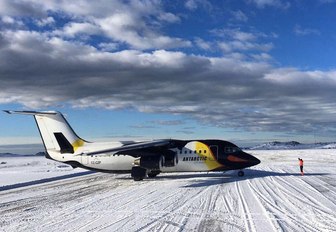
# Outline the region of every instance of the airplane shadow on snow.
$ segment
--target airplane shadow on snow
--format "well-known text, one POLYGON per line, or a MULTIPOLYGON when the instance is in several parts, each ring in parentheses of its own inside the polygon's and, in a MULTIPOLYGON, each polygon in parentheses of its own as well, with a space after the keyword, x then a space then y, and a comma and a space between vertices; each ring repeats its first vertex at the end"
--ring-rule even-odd
MULTIPOLYGON (((155 178, 156 180, 173 179, 183 179, 194 178, 196 182, 190 184, 183 187, 202 187, 214 185, 219 185, 227 183, 236 182, 252 179, 261 178, 272 176, 283 176, 281 177, 290 176, 296 176, 301 177, 301 173, 287 173, 270 171, 258 170, 244 170, 246 176, 242 177, 238 177, 236 173, 235 174, 217 173, 211 173, 189 174, 159 176, 155 178), (198 177, 203 179, 197 179, 198 177)), ((307 176, 318 176, 331 175, 328 173, 307 173, 302 177, 307 176)))

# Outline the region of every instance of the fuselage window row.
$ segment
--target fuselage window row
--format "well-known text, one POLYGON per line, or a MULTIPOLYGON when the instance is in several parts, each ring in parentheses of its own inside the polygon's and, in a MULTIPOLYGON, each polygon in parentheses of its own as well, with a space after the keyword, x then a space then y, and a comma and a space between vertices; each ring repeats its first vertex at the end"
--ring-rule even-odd
MULTIPOLYGON (((184 154, 189 154, 187 153, 192 154, 192 153, 196 154, 198 152, 196 150, 192 151, 193 150, 189 150, 189 153, 187 149, 186 151, 185 149, 184 154)), ((206 154, 208 152, 206 150, 202 151, 203 150, 199 150, 198 153, 200 154, 204 153, 202 154, 206 154)), ((183 150, 182 150, 178 153, 183 154, 183 150)))

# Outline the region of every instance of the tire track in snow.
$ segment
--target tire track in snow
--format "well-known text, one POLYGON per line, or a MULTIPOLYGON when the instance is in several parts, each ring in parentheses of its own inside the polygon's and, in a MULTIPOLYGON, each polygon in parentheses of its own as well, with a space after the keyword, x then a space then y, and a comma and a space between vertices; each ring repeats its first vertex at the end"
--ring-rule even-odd
POLYGON ((272 220, 269 216, 269 212, 264 206, 261 200, 255 192, 252 181, 251 180, 247 180, 247 184, 249 191, 249 193, 245 193, 245 195, 252 195, 254 199, 254 203, 255 202, 259 203, 255 205, 253 211, 258 213, 256 213, 252 214, 255 216, 253 218, 256 223, 255 223, 256 228, 260 228, 260 230, 269 231, 275 231, 279 229, 279 227, 278 223, 276 224, 274 224, 274 220, 272 220), (256 225, 260 221, 262 221, 261 225, 257 226, 256 225), (266 221, 265 219, 266 217, 266 221))
MULTIPOLYGON (((251 187, 254 191, 259 197, 261 199, 266 203, 264 206, 269 209, 270 212, 275 216, 276 220, 281 228, 286 231, 287 230, 296 231, 300 228, 300 231, 320 231, 318 227, 314 226, 314 224, 308 220, 307 222, 305 219, 304 228, 303 225, 302 220, 299 221, 298 217, 300 217, 300 213, 296 211, 293 211, 293 203, 295 207, 295 201, 289 198, 287 194, 279 190, 279 186, 281 189, 281 185, 278 183, 270 183, 270 181, 266 182, 267 181, 263 180, 259 182, 259 188, 252 186, 251 187), (284 204, 290 200, 291 204, 284 204)), ((295 208, 301 209, 297 205, 295 208)))
POLYGON ((331 178, 323 177, 321 175, 321 179, 314 177, 316 178, 306 178, 302 180, 305 182, 318 192, 321 194, 335 205, 336 205, 336 197, 335 199, 336 193, 336 180, 331 178), (333 180, 333 184, 332 182, 333 180))
MULTIPOLYGON (((173 216, 175 226, 179 230, 184 229, 190 219, 199 218, 208 214, 203 214, 204 208, 197 207, 196 211, 192 208, 193 202, 197 202, 197 199, 202 201, 202 196, 207 196, 203 199, 208 199, 209 197, 208 191, 213 191, 210 189, 215 187, 213 186, 207 186, 199 191, 195 192, 195 188, 192 189, 188 188, 183 192, 180 191, 179 193, 182 197, 181 196, 181 201, 176 202, 176 207, 169 212, 165 212, 160 216, 156 220, 156 221, 161 223, 161 226, 155 225, 155 221, 153 221, 137 229, 136 231, 142 231, 162 228, 167 222, 163 219, 166 217, 173 216), (189 207, 186 213, 180 209, 189 207), (190 207, 193 210, 190 213, 190 207)), ((202 205, 204 206, 204 201, 202 205)), ((207 205, 206 201, 205 205, 207 205)))
MULTIPOLYGON (((36 196, 30 197, 23 200, 17 200, 15 204, 20 205, 23 209, 26 208, 27 210, 27 203, 36 206, 33 214, 29 214, 22 210, 13 209, 11 219, 20 221, 23 218, 31 218, 31 215, 34 221, 39 220, 39 227, 44 228, 42 227, 55 226, 62 223, 55 219, 60 218, 65 219, 69 215, 75 215, 76 211, 80 210, 85 209, 87 202, 86 201, 80 202, 81 199, 86 196, 94 193, 102 189, 103 185, 99 188, 95 187, 97 186, 96 180, 100 178, 100 181, 105 181, 100 176, 105 174, 97 174, 98 176, 89 178, 94 181, 95 185, 90 185, 91 191, 87 191, 87 182, 89 181, 84 178, 79 179, 65 182, 61 183, 54 183, 43 186, 44 191, 37 192, 43 196, 36 196), (50 213, 50 212, 54 213, 51 221, 49 217, 46 217, 48 221, 46 221, 42 216, 50 213), (61 205, 62 210, 58 210, 61 205), (39 215, 39 218, 33 215, 39 215), (26 202, 25 206, 22 202, 26 202), (70 200, 70 205, 68 197, 70 200), (46 210, 46 205, 48 206, 46 210)), ((19 191, 20 193, 29 192, 25 194, 30 195, 34 193, 36 188, 24 190, 19 191)), ((67 218, 71 220, 71 216, 67 218)))
POLYGON ((236 189, 241 203, 242 211, 245 222, 245 227, 247 232, 253 232, 257 231, 255 229, 251 215, 251 213, 244 197, 242 193, 240 185, 241 181, 239 182, 235 182, 236 189))
MULTIPOLYGON (((91 202, 89 201, 85 202, 86 206, 85 208, 92 214, 106 212, 106 216, 102 216, 102 217, 98 219, 112 218, 115 214, 117 219, 119 215, 117 215, 120 210, 125 208, 131 205, 148 195, 148 192, 144 191, 149 187, 144 183, 131 182, 130 189, 119 191, 118 190, 114 192, 108 191, 107 190, 107 194, 103 194, 99 199, 95 199, 95 201, 91 202), (107 207, 111 207, 114 211, 108 210, 103 210, 107 207), (110 205, 111 203, 118 203, 119 206, 110 205), (90 210, 91 206, 97 210, 93 210, 95 211, 90 210), (97 209, 97 205, 102 206, 97 209), (138 197, 132 197, 136 195, 138 197), (104 209, 99 209, 102 207, 104 209)), ((100 230, 116 224, 133 216, 134 212, 131 212, 127 215, 123 215, 123 217, 111 223, 110 222, 102 223, 92 228, 94 230, 100 230)), ((89 226, 94 224, 94 221, 90 221, 79 228, 73 228, 77 230, 81 229, 82 230, 89 226)), ((68 212, 69 216, 73 212, 68 212)))
MULTIPOLYGON (((297 184, 302 188, 300 189, 293 184, 289 184, 289 181, 285 181, 281 178, 277 177, 277 180, 282 182, 284 184, 278 187, 282 189, 282 190, 292 197, 297 199, 297 201, 302 202, 302 196, 308 199, 308 202, 304 201, 305 205, 309 205, 310 207, 314 208, 322 213, 327 214, 329 214, 336 210, 335 206, 329 199, 324 197, 320 192, 310 186, 308 189, 305 185, 306 181, 305 181, 301 179, 298 181, 296 179, 292 178, 290 178, 294 181, 290 181, 291 183, 295 182, 300 182, 301 181, 302 183, 297 184), (317 195, 319 197, 322 196, 326 200, 325 204, 322 204, 321 201, 317 201, 316 199, 317 195), (292 191, 288 190, 290 189, 294 189, 296 193, 295 195, 292 191), (309 190, 310 194, 306 194, 309 190), (315 207, 317 206, 321 206, 319 208, 315 207), (287 186, 287 188, 283 186, 283 185, 287 186), (304 192, 303 189, 307 189, 304 192), (320 209, 322 207, 324 210, 320 209), (333 209, 330 208, 332 207, 333 209)), ((318 199, 321 200, 321 198, 318 199)))
MULTIPOLYGON (((190 197, 188 197, 185 201, 172 211, 171 212, 167 212, 162 215, 158 218, 157 217, 157 221, 162 221, 162 219, 166 217, 166 216, 179 214, 180 213, 176 213, 181 209, 187 207, 187 205, 186 204, 193 201, 193 200, 197 198, 209 188, 212 186, 208 186, 200 191, 195 193, 190 197)), ((154 223, 156 223, 156 221, 153 221, 149 223, 135 230, 138 231, 143 231, 152 229, 154 227, 155 229, 155 225, 153 226, 154 223)), ((181 214, 185 216, 184 217, 181 223, 179 224, 183 227, 181 227, 182 230, 184 225, 185 226, 187 221, 190 216, 191 215, 186 215, 189 217, 185 217, 187 216, 183 214, 181 214)))
MULTIPOLYGON (((238 198, 236 197, 238 196, 237 192, 232 193, 233 190, 234 192, 233 188, 229 188, 228 191, 229 192, 223 192, 225 191, 221 188, 220 187, 221 197, 222 201, 226 210, 226 214, 229 215, 229 220, 234 222, 227 222, 227 224, 231 225, 231 227, 239 230, 240 231, 245 231, 244 222, 246 221, 244 221, 242 226, 239 225, 241 221, 242 220, 240 215, 238 214, 237 214, 236 210, 239 206, 238 205, 238 201, 240 202, 238 198), (230 201, 231 199, 231 203, 229 203, 230 201), (235 197, 232 196, 234 195, 235 197)), ((229 184, 232 185, 234 184, 229 184)))
POLYGON ((300 189, 293 184, 289 184, 289 180, 288 182, 278 177, 277 179, 281 181, 284 184, 279 186, 282 191, 286 193, 288 199, 295 205, 299 208, 304 209, 308 207, 312 209, 310 211, 315 212, 316 217, 312 218, 311 215, 304 216, 306 215, 304 214, 299 215, 305 218, 308 224, 311 224, 311 226, 319 228, 328 229, 336 228, 335 214, 336 206, 326 198, 315 189, 310 186, 310 189, 305 185, 305 181, 301 179, 291 181, 291 183, 302 182, 298 185, 302 188, 300 189), (294 189, 296 193, 295 195, 293 191, 289 191, 289 189, 294 189), (317 201, 314 196, 320 200, 321 201, 317 201), (321 200, 325 200, 322 205, 321 200), (295 198, 297 200, 291 200, 295 198), (305 189, 305 191, 302 190, 305 189))
MULTIPOLYGON (((104 226, 94 229, 106 229, 112 227, 117 224, 121 224, 120 226, 112 228, 114 229, 112 230, 117 230, 122 229, 124 225, 128 223, 130 218, 133 217, 133 219, 135 214, 139 214, 139 212, 143 212, 146 208, 150 208, 151 206, 156 205, 162 203, 162 197, 161 199, 162 194, 156 194, 160 197, 153 198, 153 200, 147 204, 141 207, 138 208, 140 208, 138 212, 130 211, 126 211, 128 214, 117 220, 113 222, 105 224, 104 226), (124 221, 126 222, 121 222, 124 221)), ((144 197, 149 198, 155 193, 160 191, 154 190, 153 190, 149 192, 150 193, 144 191, 143 195, 141 196, 137 196, 137 198, 134 198, 126 204, 123 204, 119 207, 114 209, 115 212, 111 215, 118 213, 120 209, 127 207, 130 203, 134 203, 134 201, 139 201, 139 199, 144 199, 144 197)), ((165 195, 165 201, 174 198, 179 191, 177 188, 176 190, 172 192, 168 195, 165 195)), ((145 186, 146 189, 156 189, 155 186, 155 181, 151 182, 147 182, 145 186)), ((165 209, 170 207, 169 205, 165 205, 167 206, 161 210, 164 211, 165 209)), ((150 210, 148 210, 148 212, 153 212, 150 210)), ((142 191, 138 189, 137 189, 137 191, 142 191)))

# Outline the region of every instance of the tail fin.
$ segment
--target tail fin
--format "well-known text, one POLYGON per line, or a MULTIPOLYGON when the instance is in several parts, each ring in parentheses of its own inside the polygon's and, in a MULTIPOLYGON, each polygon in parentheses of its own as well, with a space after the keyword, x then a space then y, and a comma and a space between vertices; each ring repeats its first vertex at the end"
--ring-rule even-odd
POLYGON ((44 111, 40 112, 34 111, 6 111, 4 112, 11 114, 16 114, 33 115, 35 119, 47 153, 51 152, 53 153, 58 152, 62 154, 65 153, 70 153, 74 154, 78 148, 84 145, 86 141, 82 139, 76 134, 67 121, 61 113, 56 111, 44 111))

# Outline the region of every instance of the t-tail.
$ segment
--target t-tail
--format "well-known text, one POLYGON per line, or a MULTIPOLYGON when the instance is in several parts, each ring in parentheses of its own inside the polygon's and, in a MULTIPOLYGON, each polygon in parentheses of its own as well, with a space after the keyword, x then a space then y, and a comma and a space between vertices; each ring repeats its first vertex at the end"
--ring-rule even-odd
POLYGON ((6 113, 13 114, 17 114, 30 115, 34 116, 36 122, 44 145, 46 150, 46 157, 53 159, 60 160, 60 156, 69 155, 77 155, 76 151, 86 143, 86 141, 82 139, 76 134, 67 121, 61 113, 56 111, 44 111, 40 112, 36 111, 11 111, 5 110, 6 113))

